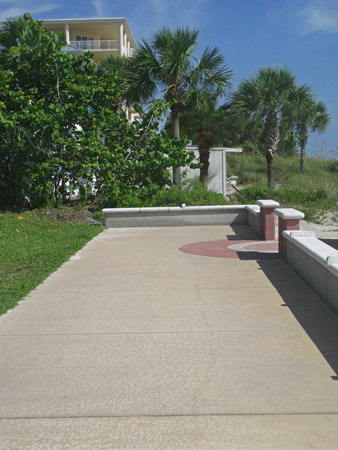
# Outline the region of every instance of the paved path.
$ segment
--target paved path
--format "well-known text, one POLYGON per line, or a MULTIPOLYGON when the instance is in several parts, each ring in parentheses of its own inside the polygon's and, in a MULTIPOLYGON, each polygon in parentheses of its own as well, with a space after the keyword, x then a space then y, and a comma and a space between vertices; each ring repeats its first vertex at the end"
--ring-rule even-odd
MULTIPOLYGON (((190 243, 234 239, 234 232, 229 226, 163 228, 109 229, 88 244, 79 254, 51 276, 14 310, 0 319, 1 378, 0 409, 0 449, 138 449, 268 450, 279 449, 338 449, 338 316, 279 259, 241 259, 201 256, 180 251, 180 247, 190 243)), ((252 237, 247 228, 239 228, 237 237, 243 241, 252 237)))

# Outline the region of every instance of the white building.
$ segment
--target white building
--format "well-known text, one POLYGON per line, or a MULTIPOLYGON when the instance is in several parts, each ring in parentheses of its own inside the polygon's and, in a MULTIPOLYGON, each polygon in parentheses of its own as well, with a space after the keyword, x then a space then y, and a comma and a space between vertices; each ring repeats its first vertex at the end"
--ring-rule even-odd
POLYGON ((94 61, 101 62, 107 55, 130 57, 135 47, 135 41, 126 18, 86 18, 82 19, 47 19, 43 20, 45 26, 57 34, 64 33, 65 41, 71 46, 86 51, 91 51, 94 55, 94 61))

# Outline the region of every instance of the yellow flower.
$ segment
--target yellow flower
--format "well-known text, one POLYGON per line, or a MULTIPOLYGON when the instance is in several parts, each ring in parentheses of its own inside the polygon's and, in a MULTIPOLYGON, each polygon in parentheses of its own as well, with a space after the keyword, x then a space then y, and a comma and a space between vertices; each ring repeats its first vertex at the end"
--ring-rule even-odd
POLYGON ((17 219, 22 220, 25 218, 21 216, 18 216, 17 219))

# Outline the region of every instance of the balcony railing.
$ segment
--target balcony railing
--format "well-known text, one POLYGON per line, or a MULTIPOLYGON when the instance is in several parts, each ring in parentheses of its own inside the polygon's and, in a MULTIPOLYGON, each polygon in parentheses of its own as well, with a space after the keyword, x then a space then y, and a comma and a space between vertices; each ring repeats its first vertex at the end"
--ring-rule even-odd
POLYGON ((125 50, 127 58, 128 57, 132 57, 135 52, 135 49, 133 48, 126 48, 125 50))
POLYGON ((118 51, 119 49, 119 41, 117 40, 88 40, 86 41, 71 41, 70 40, 69 45, 76 47, 82 50, 104 51, 118 51))

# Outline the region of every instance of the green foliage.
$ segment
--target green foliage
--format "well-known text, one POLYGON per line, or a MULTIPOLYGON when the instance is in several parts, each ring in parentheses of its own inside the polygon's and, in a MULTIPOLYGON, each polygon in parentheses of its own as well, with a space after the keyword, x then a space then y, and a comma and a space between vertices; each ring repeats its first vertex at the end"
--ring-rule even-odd
MULTIPOLYGON (((139 43, 133 56, 128 60, 123 74, 126 81, 127 88, 125 94, 126 101, 146 101, 159 95, 171 103, 172 137, 180 138, 180 113, 183 106, 191 111, 204 111, 209 105, 214 103, 217 97, 223 95, 229 86, 232 73, 225 65, 223 56, 218 48, 206 48, 198 62, 194 54, 197 48, 198 31, 187 28, 178 28, 173 31, 164 27, 154 33, 150 41, 143 41, 139 43)), ((174 164, 173 177, 174 184, 179 185, 181 181, 179 165, 174 164)))
POLYGON ((96 226, 83 224, 75 220, 64 220, 71 212, 68 208, 61 212, 65 218, 60 220, 48 210, 27 211, 16 213, 12 212, 0 213, 0 251, 1 255, 0 266, 1 279, 0 284, 1 297, 0 302, 0 314, 4 313, 9 309, 14 307, 17 303, 21 299, 79 250, 103 229, 101 225, 96 226))
MULTIPOLYGON (((0 177, 3 188, 0 200, 2 204, 12 205, 23 203, 27 198, 33 203, 44 199, 57 201, 65 196, 65 182, 76 185, 76 176, 83 171, 83 149, 97 145, 99 130, 93 108, 107 101, 107 95, 97 77, 95 64, 91 62, 89 53, 77 58, 61 52, 64 44, 59 37, 45 28, 41 22, 27 19, 26 24, 30 34, 34 35, 38 44, 32 47, 24 45, 0 54, 0 62, 7 76, 1 78, 0 102, 3 106, 3 119, 0 125, 0 143, 2 148, 0 170, 0 177), (86 133, 77 132, 82 128, 86 133)), ((112 79, 111 94, 116 91, 116 84, 112 79)))
POLYGON ((337 183, 338 165, 336 160, 324 160, 307 158, 307 171, 303 173, 299 173, 299 161, 298 157, 286 158, 276 157, 277 189, 271 189, 265 188, 265 161, 264 157, 256 155, 233 155, 229 154, 227 158, 227 167, 228 175, 238 175, 238 183, 248 185, 237 193, 232 200, 237 203, 254 203, 259 199, 272 199, 278 201, 283 206, 296 208, 304 212, 306 220, 312 220, 317 221, 319 216, 329 209, 335 209, 335 204, 338 199, 338 187, 337 183))
POLYGON ((275 197, 273 195, 274 191, 273 189, 263 188, 255 186, 251 186, 253 187, 247 187, 243 189, 236 193, 236 198, 239 202, 244 204, 249 203, 254 203, 258 200, 265 199, 270 199, 275 197))
POLYGON ((41 26, 43 29, 43 23, 39 21, 38 26, 33 26, 33 20, 30 14, 27 13, 22 16, 24 17, 19 17, 15 20, 10 19, 6 21, 1 27, 0 32, 0 44, 3 48, 7 50, 16 51, 17 47, 25 45, 31 48, 41 44, 40 39, 41 26))
POLYGON ((96 211, 94 211, 93 214, 93 218, 100 222, 104 225, 105 223, 105 217, 104 213, 100 210, 96 211))
POLYGON ((206 48, 198 62, 194 55, 197 48, 198 31, 187 27, 173 30, 163 27, 154 33, 149 42, 144 40, 137 44, 136 52, 127 62, 126 70, 124 72, 128 87, 126 94, 127 98, 132 101, 142 100, 146 101, 159 92, 168 100, 174 100, 173 106, 179 106, 179 109, 184 104, 195 109, 204 109, 205 105, 213 101, 215 96, 222 95, 228 86, 232 73, 225 65, 223 56, 218 48, 206 48))
POLYGON ((158 192, 151 200, 151 206, 180 206, 183 204, 190 206, 217 205, 221 205, 228 204, 223 195, 206 189, 201 183, 195 182, 193 186, 189 189, 184 189, 174 186, 170 189, 158 192))
POLYGON ((0 53, 0 63, 3 69, 0 75, 0 206, 57 204, 70 200, 70 189, 78 187, 81 179, 90 181, 94 190, 101 199, 116 198, 132 189, 146 188, 154 183, 159 189, 170 183, 169 168, 174 165, 178 167, 187 165, 192 161, 193 155, 185 152, 186 141, 173 140, 163 131, 159 131, 159 121, 162 115, 172 104, 157 100, 147 113, 138 108, 142 121, 129 123, 123 111, 116 112, 116 99, 121 95, 121 80, 110 72, 104 72, 92 61, 89 53, 76 57, 62 52, 63 43, 59 37, 44 27, 42 23, 24 16, 26 29, 35 37, 36 46, 23 45, 0 53))
POLYGON ((222 194, 207 190, 198 180, 192 180, 182 188, 175 186, 165 189, 159 189, 153 185, 147 189, 135 190, 131 190, 123 195, 120 196, 114 200, 108 202, 106 206, 122 208, 133 207, 154 207, 177 206, 184 204, 188 206, 217 205, 227 204, 229 203, 222 194))
POLYGON ((305 190, 297 190, 288 188, 274 189, 262 188, 255 186, 250 187, 246 187, 236 194, 236 198, 242 203, 255 202, 261 199, 273 199, 284 204, 300 204, 306 206, 323 201, 328 199, 328 193, 323 189, 315 190, 317 189, 305 190))
POLYGON ((103 200, 108 200, 112 201, 134 189, 162 188, 171 183, 170 167, 174 165, 183 166, 192 163, 194 156, 193 152, 185 152, 186 140, 171 139, 164 130, 158 131, 160 117, 168 107, 169 104, 157 99, 147 113, 137 108, 142 120, 128 124, 123 113, 117 114, 119 118, 118 128, 104 129, 105 141, 105 149, 109 147, 109 153, 105 152, 98 155, 98 161, 90 167, 98 180, 97 184, 103 200))
POLYGON ((232 96, 232 102, 233 106, 239 115, 250 116, 257 115, 264 121, 263 136, 263 143, 264 153, 267 163, 268 187, 275 187, 274 160, 283 131, 282 126, 285 114, 295 106, 303 103, 307 97, 309 92, 309 87, 305 85, 298 86, 294 75, 285 67, 279 68, 268 67, 259 69, 256 76, 242 81, 238 89, 232 96))

